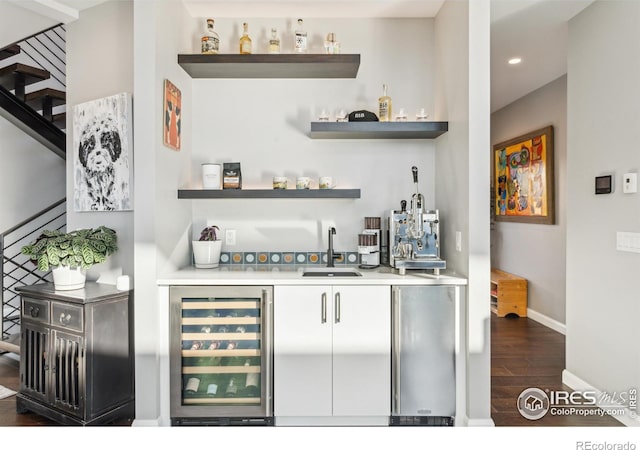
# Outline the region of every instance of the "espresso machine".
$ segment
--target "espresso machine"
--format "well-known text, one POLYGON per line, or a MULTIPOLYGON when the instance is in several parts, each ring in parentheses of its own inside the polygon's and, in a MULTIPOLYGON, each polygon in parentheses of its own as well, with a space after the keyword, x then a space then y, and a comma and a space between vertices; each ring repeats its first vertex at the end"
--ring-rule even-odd
POLYGON ((389 220, 389 262, 391 267, 399 270, 400 275, 404 275, 407 269, 426 269, 433 270, 435 275, 439 275, 439 269, 446 269, 446 261, 440 259, 439 219, 439 210, 426 210, 424 197, 418 190, 418 168, 413 165, 412 170, 415 192, 412 196, 409 210, 407 210, 407 201, 401 200, 401 210, 391 210, 389 220))

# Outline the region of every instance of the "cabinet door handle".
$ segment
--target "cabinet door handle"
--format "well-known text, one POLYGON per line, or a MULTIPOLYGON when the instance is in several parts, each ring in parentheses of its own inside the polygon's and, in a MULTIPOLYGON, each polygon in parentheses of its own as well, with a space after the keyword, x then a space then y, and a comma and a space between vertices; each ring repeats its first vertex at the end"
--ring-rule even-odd
POLYGON ((32 318, 34 318, 38 317, 39 313, 39 307, 35 306, 30 306, 29 311, 30 314, 32 318))
POLYGON ((335 301, 335 323, 339 323, 340 321, 340 294, 341 293, 337 292, 334 297, 335 301))
POLYGON ((326 307, 327 305, 327 296, 326 292, 322 293, 321 300, 321 323, 326 323, 327 313, 326 307))

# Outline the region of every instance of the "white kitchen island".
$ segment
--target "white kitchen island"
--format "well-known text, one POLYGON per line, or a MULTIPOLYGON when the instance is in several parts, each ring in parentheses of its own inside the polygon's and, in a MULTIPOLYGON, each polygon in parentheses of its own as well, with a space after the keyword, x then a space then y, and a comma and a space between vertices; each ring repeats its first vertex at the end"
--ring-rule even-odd
MULTIPOLYGON (((355 266, 348 266, 358 271, 362 276, 303 276, 303 270, 322 266, 221 265, 218 269, 202 269, 188 268, 167 274, 158 280, 158 294, 160 303, 159 334, 160 372, 158 376, 161 381, 159 425, 171 425, 170 382, 170 327, 176 325, 170 316, 170 290, 172 286, 268 286, 273 288, 273 336, 273 389, 269 399, 276 426, 388 426, 392 404, 391 365, 392 352, 391 309, 392 286, 466 286, 467 279, 443 271, 437 276, 426 271, 410 271, 405 275, 399 275, 396 270, 383 266, 376 269, 359 269, 355 266), (296 354, 305 354, 301 358, 291 357, 296 354)), ((455 389, 455 425, 466 425, 465 395, 466 309, 462 295, 455 295, 455 389)))

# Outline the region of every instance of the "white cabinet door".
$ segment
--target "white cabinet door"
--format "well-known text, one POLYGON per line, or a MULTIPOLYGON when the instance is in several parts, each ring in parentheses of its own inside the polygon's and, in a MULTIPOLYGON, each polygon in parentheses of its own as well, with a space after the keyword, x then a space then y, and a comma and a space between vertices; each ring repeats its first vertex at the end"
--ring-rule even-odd
POLYGON ((334 308, 333 327, 333 416, 386 416, 390 414, 391 403, 391 292, 389 286, 333 286, 333 296, 332 300, 334 308))
POLYGON ((274 286, 274 415, 279 416, 332 416, 332 307, 330 286, 274 286))
POLYGON ((281 416, 385 416, 390 415, 391 327, 390 286, 274 286, 274 415, 281 416))

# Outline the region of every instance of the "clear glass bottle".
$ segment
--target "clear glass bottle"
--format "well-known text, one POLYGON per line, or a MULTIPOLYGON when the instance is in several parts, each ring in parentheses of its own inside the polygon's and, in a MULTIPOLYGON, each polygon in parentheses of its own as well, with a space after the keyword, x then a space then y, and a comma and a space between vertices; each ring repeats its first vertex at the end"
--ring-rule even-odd
POLYGON ((271 38, 269 41, 269 53, 272 54, 279 54, 280 52, 280 41, 277 35, 277 29, 272 27, 271 32, 271 38))
POLYGON ((252 42, 248 34, 248 23, 244 22, 243 25, 243 33, 239 41, 240 54, 252 54, 252 42))
POLYGON ((392 121, 392 100, 390 96, 388 96, 387 89, 387 85, 383 83, 383 92, 382 96, 378 98, 379 114, 379 120, 382 122, 387 122, 392 121))
POLYGON ((219 50, 219 37, 218 33, 214 29, 214 19, 207 19, 206 24, 206 29, 204 34, 201 39, 201 54, 217 54, 219 50))
POLYGON ((327 54, 339 54, 340 52, 340 44, 335 38, 335 34, 333 33, 329 33, 326 38, 324 45, 326 55, 327 54))
POLYGON ((298 18, 298 27, 294 33, 295 37, 294 50, 297 53, 307 53, 307 32, 303 28, 303 20, 298 18))

